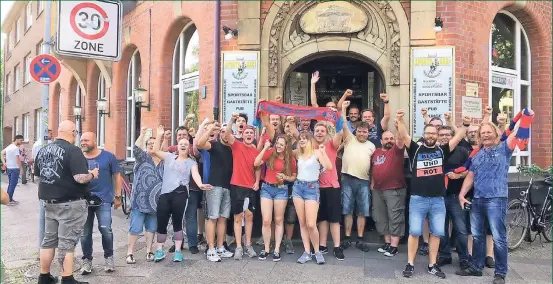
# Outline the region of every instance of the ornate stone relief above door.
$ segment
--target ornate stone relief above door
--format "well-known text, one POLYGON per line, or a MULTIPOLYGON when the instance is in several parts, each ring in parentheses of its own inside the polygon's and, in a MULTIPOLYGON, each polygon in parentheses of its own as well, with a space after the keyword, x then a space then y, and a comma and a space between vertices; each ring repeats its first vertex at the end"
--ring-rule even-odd
MULTIPOLYGON (((280 75, 287 70, 279 70, 282 58, 304 45, 313 41, 322 40, 327 37, 337 37, 353 41, 360 41, 370 46, 388 59, 389 75, 387 79, 387 85, 396 86, 400 84, 400 47, 409 43, 402 43, 400 39, 400 26, 395 13, 388 1, 331 1, 327 2, 309 1, 284 1, 274 5, 278 10, 272 22, 268 43, 268 64, 269 70, 268 85, 272 87, 279 86, 280 75)), ((379 58, 370 58, 375 61, 379 58)), ((266 22, 264 28, 268 27, 266 22)), ((409 33, 408 28, 405 33, 409 33)))

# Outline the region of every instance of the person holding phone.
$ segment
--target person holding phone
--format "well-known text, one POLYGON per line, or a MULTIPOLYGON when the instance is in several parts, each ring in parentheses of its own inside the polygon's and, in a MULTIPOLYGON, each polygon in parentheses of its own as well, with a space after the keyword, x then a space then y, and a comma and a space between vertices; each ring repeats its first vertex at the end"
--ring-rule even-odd
POLYGON ((81 140, 81 148, 87 161, 89 170, 98 170, 101 177, 91 182, 89 187, 92 195, 90 199, 87 219, 81 239, 81 245, 83 253, 83 264, 80 272, 84 275, 92 273, 93 245, 92 235, 95 216, 98 221, 98 229, 102 236, 102 245, 104 252, 105 265, 104 268, 105 272, 111 272, 115 271, 113 242, 114 238, 112 228, 112 206, 116 209, 121 206, 121 185, 120 174, 121 170, 116 156, 113 153, 97 148, 97 135, 91 132, 82 133, 81 140))

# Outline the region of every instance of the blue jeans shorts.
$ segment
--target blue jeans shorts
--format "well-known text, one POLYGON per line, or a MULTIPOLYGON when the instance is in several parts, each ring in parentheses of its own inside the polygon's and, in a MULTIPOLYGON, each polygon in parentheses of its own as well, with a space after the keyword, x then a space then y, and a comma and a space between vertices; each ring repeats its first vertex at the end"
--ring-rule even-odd
POLYGON ((355 177, 348 175, 342 174, 341 178, 342 184, 342 189, 341 193, 342 199, 342 215, 353 215, 355 209, 355 211, 357 216, 370 216, 370 200, 371 196, 369 188, 370 181, 366 180, 359 179, 355 177))
POLYGON ((263 183, 261 187, 260 197, 262 198, 274 200, 288 200, 288 189, 287 185, 283 185, 282 187, 276 187, 273 185, 267 183, 263 183))
POLYGON ((410 196, 409 209, 409 234, 417 237, 422 235, 424 221, 428 216, 430 233, 435 236, 440 237, 445 236, 445 228, 446 210, 444 197, 425 197, 414 195, 410 196))
POLYGON ((138 235, 142 233, 144 227, 146 232, 155 233, 157 229, 157 216, 155 212, 150 214, 141 212, 137 210, 132 210, 130 216, 130 224, 129 235, 138 235))
POLYGON ((320 194, 319 183, 318 181, 308 182, 304 181, 296 180, 293 186, 293 190, 292 195, 293 197, 302 199, 307 201, 308 200, 319 202, 320 200, 320 194))

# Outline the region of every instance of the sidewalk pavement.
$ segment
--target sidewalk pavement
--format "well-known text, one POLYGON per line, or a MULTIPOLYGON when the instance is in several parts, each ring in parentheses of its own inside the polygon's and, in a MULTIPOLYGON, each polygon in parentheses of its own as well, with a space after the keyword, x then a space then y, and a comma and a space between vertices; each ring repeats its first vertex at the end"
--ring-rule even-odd
MULTIPOLYGON (((346 260, 338 261, 330 254, 325 255, 326 265, 317 265, 313 262, 303 265, 295 263, 302 251, 300 242, 295 242, 296 254, 292 255, 283 254, 280 262, 274 263, 269 259, 260 262, 257 258, 238 261, 230 259, 217 264, 206 261, 203 253, 192 255, 185 250, 185 263, 171 263, 172 254, 168 254, 167 259, 159 263, 150 263, 145 261, 145 238, 139 239, 135 256, 137 264, 128 266, 125 262, 127 237, 129 219, 119 210, 113 213, 113 224, 116 271, 108 274, 103 271, 103 257, 100 235, 96 227, 94 233, 94 269, 93 274, 86 276, 77 275, 77 279, 85 280, 91 283, 115 284, 193 283, 350 283, 459 283, 468 281, 472 284, 492 282, 493 270, 487 268, 483 277, 462 278, 453 274, 458 265, 455 253, 454 265, 449 265, 442 268, 448 277, 444 280, 438 279, 426 272, 427 257, 418 256, 415 266, 415 276, 410 279, 403 278, 401 273, 406 263, 406 246, 400 247, 400 253, 392 258, 388 258, 377 252, 377 244, 371 245, 371 251, 366 254, 352 247, 345 251, 346 260)), ((1 208, 2 263, 3 261, 2 284, 35 283, 38 272, 37 251, 38 211, 37 188, 35 184, 30 184, 17 186, 15 197, 21 203, 17 206, 1 208)), ((546 244, 542 247, 538 240, 532 244, 524 244, 517 251, 510 253, 508 283, 551 283, 552 275, 552 244, 546 244)), ((76 250, 76 269, 80 268, 81 249, 79 245, 76 250)), ((52 273, 59 275, 59 266, 54 264, 52 273)), ((6 188, 8 184, 2 183, 2 188, 6 188)), ((258 252, 262 249, 256 246, 258 252)))

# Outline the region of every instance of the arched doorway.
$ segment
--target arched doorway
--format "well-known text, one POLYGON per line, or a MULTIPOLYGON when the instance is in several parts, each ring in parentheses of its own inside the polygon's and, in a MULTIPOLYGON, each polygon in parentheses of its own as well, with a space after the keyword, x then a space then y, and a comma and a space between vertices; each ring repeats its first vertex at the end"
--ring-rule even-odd
POLYGON ((393 110, 399 108, 409 109, 409 43, 409 27, 406 15, 401 3, 394 1, 332 1, 328 2, 308 1, 304 2, 286 1, 278 2, 274 1, 263 23, 261 46, 260 93, 261 99, 274 99, 278 95, 284 95, 290 75, 297 70, 301 72, 308 73, 320 68, 323 76, 336 76, 337 71, 353 73, 346 65, 359 67, 359 72, 345 77, 352 82, 351 86, 358 86, 360 96, 355 102, 365 107, 379 109, 373 95, 385 90, 390 96, 390 106, 393 110), (369 71, 374 73, 373 81, 381 85, 371 87, 371 96, 369 96, 369 71), (343 63, 343 67, 325 66, 325 62, 336 63, 343 63), (323 67, 330 67, 329 74, 324 74, 323 67), (356 80, 354 84, 353 78, 360 75, 356 80))
POLYGON ((320 79, 317 85, 317 100, 319 105, 322 106, 331 101, 337 102, 342 96, 346 89, 351 89, 354 95, 349 99, 352 103, 351 104, 363 109, 371 109, 378 110, 381 106, 378 99, 380 93, 385 91, 385 81, 382 73, 375 63, 361 56, 354 56, 350 54, 333 52, 335 53, 319 53, 314 56, 308 57, 289 67, 285 80, 284 97, 286 103, 302 105, 312 105, 310 96, 311 88, 310 80, 313 72, 318 71, 320 79))

